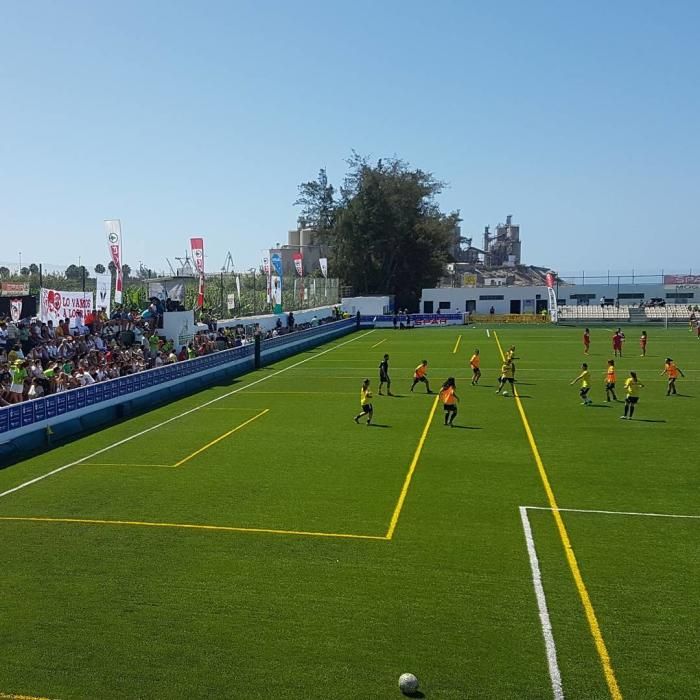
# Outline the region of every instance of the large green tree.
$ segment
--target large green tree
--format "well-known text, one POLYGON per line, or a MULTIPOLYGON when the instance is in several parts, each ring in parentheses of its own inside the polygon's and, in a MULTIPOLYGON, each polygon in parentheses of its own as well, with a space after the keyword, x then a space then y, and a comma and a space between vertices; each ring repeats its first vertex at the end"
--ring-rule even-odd
POLYGON ((335 189, 328 181, 326 170, 322 168, 319 172, 317 180, 306 182, 299 185, 298 190, 298 198, 293 205, 302 207, 298 222, 299 228, 311 228, 320 234, 332 230, 334 224, 337 205, 335 199, 335 189))
MULTIPOLYGON (((355 153, 348 161, 349 169, 340 191, 341 198, 334 208, 332 225, 319 232, 319 240, 329 246, 332 274, 339 276, 344 284, 352 286, 354 294, 395 294, 398 305, 416 309, 422 288, 434 286, 442 275, 445 263, 449 261, 459 218, 459 212, 441 213, 436 199, 445 186, 430 173, 412 168, 401 159, 378 160, 375 165, 355 153)), ((320 187, 305 190, 320 197, 324 190, 320 187)))

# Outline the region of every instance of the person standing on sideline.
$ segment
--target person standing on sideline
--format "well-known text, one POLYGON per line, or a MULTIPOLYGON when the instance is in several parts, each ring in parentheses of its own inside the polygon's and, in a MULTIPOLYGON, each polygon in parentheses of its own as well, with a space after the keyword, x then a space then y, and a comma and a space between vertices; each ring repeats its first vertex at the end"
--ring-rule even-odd
POLYGON ((363 382, 361 389, 360 399, 361 405, 361 412, 354 417, 354 421, 359 424, 359 419, 366 415, 367 419, 366 424, 370 425, 373 416, 372 393, 370 389, 370 381, 367 377, 363 382))
POLYGON ((635 410, 636 405, 639 399, 639 389, 645 386, 638 380, 636 372, 630 371, 630 377, 625 382, 625 387, 626 395, 624 413, 620 418, 623 419, 631 420, 635 410))
POLYGON ((387 385, 387 396, 394 396, 390 390, 391 384, 389 373, 389 355, 385 354, 379 366, 379 385, 378 394, 382 396, 382 386, 385 382, 387 385))
POLYGON ((481 376, 480 363, 480 352, 478 348, 473 351, 474 352, 470 359, 469 363, 472 370, 472 376, 471 385, 477 385, 479 380, 481 376))
POLYGON ((616 372, 614 360, 610 359, 608 362, 608 366, 605 378, 606 401, 610 402, 612 395, 612 400, 617 401, 617 397, 615 392, 616 380, 616 372))
POLYGON ((459 399, 455 392, 456 386, 454 377, 449 377, 442 386, 439 396, 444 405, 444 425, 452 427, 458 412, 457 405, 459 399))
POLYGON ((647 343, 648 339, 646 330, 641 332, 640 341, 641 357, 645 357, 646 355, 647 343))
POLYGON ((667 357, 663 368, 660 374, 667 376, 668 382, 666 396, 675 395, 677 394, 676 387, 676 380, 679 375, 685 377, 684 373, 682 371, 675 363, 672 359, 667 357))
POLYGON ((415 369, 413 377, 413 382, 410 391, 413 392, 415 386, 420 382, 426 384, 426 389, 428 394, 432 393, 430 389, 427 374, 427 369, 428 361, 424 359, 419 366, 415 369))
POLYGON ((587 355, 589 354, 590 342, 590 332, 589 328, 585 328, 583 335, 584 354, 587 355))
POLYGON ((581 367, 581 373, 569 383, 573 385, 579 380, 581 383, 579 394, 582 400, 582 405, 592 405, 592 400, 588 396, 590 389, 590 375, 587 364, 583 363, 581 367))

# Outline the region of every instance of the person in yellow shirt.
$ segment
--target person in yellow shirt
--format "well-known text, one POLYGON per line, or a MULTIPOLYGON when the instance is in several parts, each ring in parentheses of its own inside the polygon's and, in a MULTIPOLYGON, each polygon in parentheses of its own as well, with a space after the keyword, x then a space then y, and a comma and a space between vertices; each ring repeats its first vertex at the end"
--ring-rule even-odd
POLYGON ((675 363, 672 359, 667 357, 663 368, 660 374, 667 376, 668 382, 666 396, 675 395, 677 394, 676 385, 675 387, 676 381, 680 373, 680 376, 685 377, 684 373, 682 371, 675 363))
POLYGON ((413 377, 413 382, 410 391, 413 392, 415 386, 420 382, 426 384, 426 389, 428 394, 432 393, 430 389, 427 374, 427 369, 428 361, 424 359, 419 366, 415 369, 413 377))
POLYGON ((439 398, 443 402, 444 408, 444 425, 452 427, 458 412, 457 404, 459 399, 455 392, 456 386, 454 377, 449 377, 443 384, 439 394, 439 398))
POLYGON ((625 382, 625 387, 626 395, 624 413, 620 418, 623 419, 631 420, 635 410, 636 405, 639 399, 639 389, 645 386, 638 380, 636 372, 630 371, 630 377, 625 382))
POLYGON ((354 421, 359 424, 359 419, 366 416, 367 420, 367 425, 370 425, 373 416, 372 393, 370 389, 370 381, 367 377, 363 382, 360 395, 361 412, 354 417, 354 421))
POLYGON ((511 363, 513 379, 515 377, 516 368, 514 360, 519 359, 515 354, 516 348, 512 344, 506 353, 505 359, 511 363))
POLYGON ((612 400, 617 401, 617 397, 615 392, 616 380, 615 360, 611 359, 608 361, 608 365, 605 378, 606 401, 610 402, 612 395, 612 400))
MULTIPOLYGON (((501 370, 501 374, 499 378, 499 385, 496 391, 497 394, 501 392, 506 383, 509 383, 513 392, 514 392, 514 367, 511 359, 506 359, 502 365, 501 370)), ((503 395, 508 395, 508 391, 503 391, 503 395)))
POLYGON ((480 352, 478 348, 473 351, 474 352, 470 359, 469 363, 472 370, 472 376, 471 385, 477 385, 479 380, 481 376, 480 363, 480 352))
POLYGON ((581 383, 579 394, 582 400, 582 405, 591 405, 592 401, 588 396, 590 389, 590 374, 587 363, 583 363, 581 367, 581 372, 577 377, 570 382, 570 385, 574 385, 579 380, 581 383))

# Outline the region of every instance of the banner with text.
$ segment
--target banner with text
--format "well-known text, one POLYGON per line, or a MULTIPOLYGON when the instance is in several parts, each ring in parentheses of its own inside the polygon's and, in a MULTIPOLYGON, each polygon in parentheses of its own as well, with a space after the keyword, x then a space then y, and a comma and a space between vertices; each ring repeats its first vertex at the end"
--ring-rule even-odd
POLYGON ((75 327, 78 320, 82 321, 93 308, 93 292, 71 292, 42 288, 40 292, 40 320, 45 323, 52 321, 55 327, 59 321, 68 318, 70 327, 75 327))
POLYGON ((28 295, 29 293, 29 284, 21 283, 14 283, 2 282, 0 285, 0 296, 12 296, 16 297, 28 295))
POLYGON ((122 267, 122 237, 120 220, 105 220, 104 223, 112 262, 116 269, 116 279, 114 297, 114 303, 122 304, 122 290, 123 286, 122 267))
POLYGON ((202 308, 204 301, 204 247, 203 238, 199 237, 200 238, 191 238, 190 243, 193 259, 195 264, 195 268, 199 276, 199 283, 197 305, 198 308, 202 308))

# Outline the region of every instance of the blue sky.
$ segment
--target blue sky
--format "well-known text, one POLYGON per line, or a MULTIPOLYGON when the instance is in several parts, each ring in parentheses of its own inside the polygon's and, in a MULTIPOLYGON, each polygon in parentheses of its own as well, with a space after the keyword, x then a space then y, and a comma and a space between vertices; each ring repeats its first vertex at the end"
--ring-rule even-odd
POLYGON ((259 263, 262 249, 284 239, 296 220, 296 186, 325 166, 332 181, 340 182, 351 150, 375 157, 396 155, 450 183, 440 201, 445 210, 461 209, 464 235, 475 235, 511 214, 521 226, 524 262, 566 270, 684 270, 700 265, 694 212, 700 189, 700 61, 697 50, 700 2, 413 2, 357 0, 353 2, 58 2, 4 3, 0 27, 0 260, 59 264, 108 262, 102 219, 122 219, 126 262, 165 270, 165 258, 182 255, 191 234, 205 237, 208 270, 219 270, 229 249, 239 270, 259 263))

